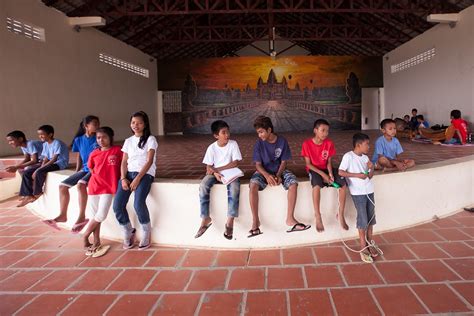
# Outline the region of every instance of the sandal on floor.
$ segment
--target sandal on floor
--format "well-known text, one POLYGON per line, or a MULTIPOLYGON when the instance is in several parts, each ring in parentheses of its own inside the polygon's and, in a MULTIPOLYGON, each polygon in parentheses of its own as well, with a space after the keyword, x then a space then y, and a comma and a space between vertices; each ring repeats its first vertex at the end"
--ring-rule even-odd
POLYGON ((304 231, 310 228, 312 226, 310 225, 306 225, 302 223, 296 223, 296 224, 285 232, 289 233, 294 232, 304 231), (298 228, 299 227, 301 228, 298 228))
POLYGON ((373 259, 370 254, 363 252, 361 252, 360 255, 361 260, 366 263, 372 263, 374 262, 373 259))
POLYGON ((233 227, 230 227, 226 225, 225 224, 225 228, 224 237, 229 240, 232 240, 233 236, 233 227))
POLYGON ((107 253, 111 246, 109 245, 99 245, 94 251, 92 255, 93 258, 101 257, 107 253))
POLYGON ((92 245, 88 247, 87 246, 87 251, 85 253, 86 256, 92 256, 97 248, 99 247, 97 246, 92 245))
POLYGON ((212 224, 212 222, 209 223, 209 224, 201 226, 195 236, 195 238, 198 238, 202 236, 212 224))
POLYGON ((85 220, 79 223, 74 224, 71 230, 71 231, 73 234, 77 234, 86 226, 89 221, 90 220, 86 218, 85 220))
POLYGON ((257 229, 252 229, 249 231, 250 235, 246 236, 249 238, 257 236, 261 234, 263 234, 263 232, 259 229, 261 228, 255 228, 257 229))

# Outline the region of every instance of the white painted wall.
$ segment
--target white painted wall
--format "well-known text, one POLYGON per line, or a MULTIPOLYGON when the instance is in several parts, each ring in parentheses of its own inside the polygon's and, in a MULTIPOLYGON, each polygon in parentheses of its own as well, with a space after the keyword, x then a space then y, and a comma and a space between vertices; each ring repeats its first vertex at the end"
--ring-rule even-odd
POLYGON ((449 114, 452 109, 460 109, 464 118, 470 122, 474 121, 474 5, 460 12, 460 20, 454 29, 446 24, 439 24, 390 52, 384 56, 383 64, 386 110, 385 114, 388 118, 392 114, 396 117, 401 117, 405 114, 410 114, 413 107, 417 108, 419 114, 423 114, 430 123, 442 123, 447 124, 451 121, 449 114), (436 51, 436 55, 433 59, 402 71, 392 74, 390 66, 408 59, 434 47, 436 51))
MULTIPOLYGON (((302 232, 286 233, 287 227, 285 223, 287 200, 286 193, 282 187, 270 187, 259 193, 259 212, 263 234, 253 238, 247 238, 252 221, 249 199, 249 184, 241 184, 239 215, 234 224, 234 240, 230 241, 223 237, 227 206, 227 194, 225 185, 215 185, 211 192, 210 212, 214 223, 202 237, 195 240, 194 236, 199 227, 201 220, 199 216, 199 180, 171 180, 159 179, 154 182, 147 200, 153 229, 152 234, 153 242, 166 245, 189 247, 252 248, 266 248, 292 246, 337 241, 341 238, 355 238, 358 234, 355 226, 356 214, 351 197, 347 195, 346 218, 350 228, 348 232, 341 229, 335 216, 338 205, 336 188, 324 188, 321 192, 321 211, 325 229, 324 233, 316 233, 310 183, 306 180, 299 183, 295 215, 298 220, 314 225, 309 230, 302 232)), ((376 174, 373 179, 375 186, 376 219, 377 223, 374 228, 375 233, 399 229, 429 221, 435 216, 442 217, 474 203, 474 155, 418 166, 405 172, 376 174)), ((69 170, 48 173, 45 194, 28 207, 42 218, 53 218, 59 214, 59 199, 58 184, 73 172, 69 170)), ((121 240, 122 232, 111 208, 106 220, 101 227, 101 234, 108 238, 121 240)), ((78 214, 77 190, 71 189, 71 202, 69 206, 68 223, 60 225, 67 229, 71 228, 78 214)), ((129 205, 129 213, 133 225, 137 227, 137 220, 133 207, 133 193, 129 205)))
POLYGON ((56 137, 70 143, 82 117, 88 114, 94 114, 100 117, 102 125, 110 126, 116 131, 116 140, 125 139, 130 134, 129 119, 131 113, 138 110, 145 110, 150 116, 153 132, 157 133, 157 74, 156 61, 140 51, 93 28, 83 29, 76 33, 68 23, 67 18, 63 13, 46 6, 40 0, 1 0, 0 8, 0 155, 18 154, 17 150, 10 148, 3 139, 4 135, 14 129, 21 129, 31 138, 36 138, 36 128, 43 124, 51 124, 56 128, 56 137), (46 35, 46 42, 35 41, 13 33, 6 29, 6 16, 44 28, 46 35), (104 53, 148 69, 150 74, 148 78, 99 62, 98 53, 104 53))

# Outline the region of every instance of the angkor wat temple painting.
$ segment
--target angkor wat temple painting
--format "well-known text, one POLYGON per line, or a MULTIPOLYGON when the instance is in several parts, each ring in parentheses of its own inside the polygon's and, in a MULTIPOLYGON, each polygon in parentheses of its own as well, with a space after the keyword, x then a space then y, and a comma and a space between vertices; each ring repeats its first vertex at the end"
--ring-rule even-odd
POLYGON ((159 90, 182 90, 182 112, 173 117, 169 115, 165 120, 165 129, 171 125, 179 125, 185 133, 210 133, 210 124, 217 119, 223 119, 228 122, 233 133, 253 133, 253 119, 260 114, 271 117, 277 132, 311 131, 314 120, 318 118, 326 118, 334 129, 360 129, 361 121, 361 87, 371 87, 382 86, 382 63, 380 58, 374 57, 328 56, 304 56, 274 59, 267 57, 255 57, 221 58, 171 62, 159 65, 159 90))

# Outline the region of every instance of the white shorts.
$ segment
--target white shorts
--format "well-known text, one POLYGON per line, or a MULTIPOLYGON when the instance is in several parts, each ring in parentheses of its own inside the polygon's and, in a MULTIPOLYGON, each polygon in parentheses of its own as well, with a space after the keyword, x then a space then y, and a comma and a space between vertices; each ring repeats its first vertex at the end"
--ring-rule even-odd
POLYGON ((88 201, 90 209, 93 215, 94 220, 97 222, 102 222, 106 219, 107 215, 112 203, 114 195, 112 194, 102 194, 98 195, 89 195, 88 197, 88 201))

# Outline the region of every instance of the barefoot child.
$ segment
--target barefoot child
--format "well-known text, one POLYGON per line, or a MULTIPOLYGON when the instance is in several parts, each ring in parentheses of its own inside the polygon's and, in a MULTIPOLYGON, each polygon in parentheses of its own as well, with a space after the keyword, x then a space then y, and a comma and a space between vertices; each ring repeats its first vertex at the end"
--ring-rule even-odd
POLYGON ((345 207, 346 191, 346 181, 339 176, 336 168, 332 167, 332 157, 336 154, 334 143, 328 138, 329 130, 329 123, 323 119, 319 119, 314 122, 313 132, 315 136, 303 142, 301 154, 304 158, 312 187, 313 202, 316 220, 316 229, 318 233, 324 231, 324 227, 320 211, 320 190, 324 187, 333 186, 338 189, 339 203, 339 209, 337 215, 340 224, 343 229, 348 230, 348 226, 345 221, 344 211, 345 207))
POLYGON ((97 148, 96 136, 95 134, 96 130, 99 126, 99 118, 92 115, 87 115, 81 122, 72 143, 72 152, 78 152, 75 173, 70 176, 60 183, 59 187, 60 207, 60 213, 56 218, 43 221, 48 225, 54 228, 58 229, 57 222, 67 222, 67 211, 70 198, 69 189, 77 184, 79 202, 79 215, 71 231, 73 233, 79 233, 87 224, 89 219, 85 218, 85 213, 87 202, 87 185, 91 175, 87 164, 90 153, 97 148))
POLYGON ((113 202, 113 209, 117 220, 123 229, 124 235, 123 249, 129 249, 134 247, 134 243, 136 230, 131 225, 126 207, 129 199, 132 192, 135 192, 134 207, 143 232, 143 237, 139 244, 139 250, 143 250, 149 248, 151 244, 151 226, 149 212, 146 203, 146 199, 150 191, 156 172, 156 152, 158 145, 156 138, 151 133, 148 115, 142 111, 132 114, 130 121, 130 126, 134 135, 126 139, 122 148, 123 156, 121 167, 121 178, 119 182, 115 198, 113 202))
POLYGON ((284 189, 288 191, 287 197, 288 201, 286 224, 290 227, 286 232, 294 232, 303 231, 309 229, 312 225, 306 225, 296 220, 294 216, 294 211, 297 195, 297 180, 295 175, 290 171, 286 169, 287 161, 291 159, 291 152, 287 141, 285 138, 274 133, 273 125, 269 117, 259 116, 254 120, 254 127, 259 138, 254 146, 253 159, 257 170, 252 176, 250 180, 250 203, 253 221, 249 237, 253 237, 262 233, 259 227, 260 223, 258 212, 258 191, 264 190, 267 185, 274 186, 282 184, 284 189))
POLYGON ((24 197, 23 201, 17 206, 21 207, 36 200, 43 192, 43 186, 46 180, 46 176, 48 172, 65 169, 68 165, 69 161, 69 152, 66 144, 59 140, 54 138, 54 128, 50 125, 43 125, 38 128, 38 136, 43 143, 43 147, 41 155, 42 163, 34 165, 24 171, 22 178, 22 182, 19 195, 24 197))
POLYGON ((383 135, 378 138, 375 143, 375 149, 372 161, 374 164, 376 169, 382 169, 385 171, 391 171, 395 170, 404 171, 409 168, 413 168, 416 162, 412 159, 404 159, 397 157, 404 152, 399 141, 395 136, 396 134, 396 125, 394 120, 390 119, 383 119, 380 125, 383 135))
POLYGON ((374 186, 371 180, 374 173, 373 165, 367 156, 369 149, 369 138, 366 134, 356 133, 353 137, 353 151, 348 152, 344 155, 339 168, 339 175, 346 179, 357 213, 357 228, 359 233, 360 247, 360 252, 361 260, 367 263, 372 263, 374 258, 378 255, 377 249, 368 245, 367 240, 371 241, 373 234, 373 226, 376 222, 375 216, 374 193, 374 186))
POLYGON ((101 224, 106 218, 112 202, 114 194, 117 190, 117 186, 120 175, 120 168, 122 157, 121 147, 113 145, 113 141, 114 131, 109 127, 103 127, 96 130, 97 143, 101 147, 95 150, 89 155, 88 165, 91 175, 88 186, 89 204, 93 217, 87 227, 83 237, 84 242, 84 246, 87 250, 86 255, 97 257, 103 256, 109 249, 110 245, 101 245, 100 238, 100 230, 101 224), (89 237, 92 233, 94 237, 94 243, 90 244, 89 237))
MULTIPOLYGON (((199 192, 202 222, 195 238, 201 237, 210 226, 212 222, 209 212, 210 193, 212 186, 218 182, 222 182, 221 173, 224 170, 235 168, 238 166, 238 161, 242 161, 242 157, 237 142, 230 139, 230 133, 228 124, 224 121, 218 120, 212 123, 211 128, 213 135, 217 140, 208 147, 203 161, 206 165, 206 175, 201 182, 199 192)), ((237 179, 227 185, 228 199, 228 204, 227 221, 225 227, 224 238, 231 240, 233 236, 234 219, 238 216, 240 188, 240 181, 238 177, 237 179)))

